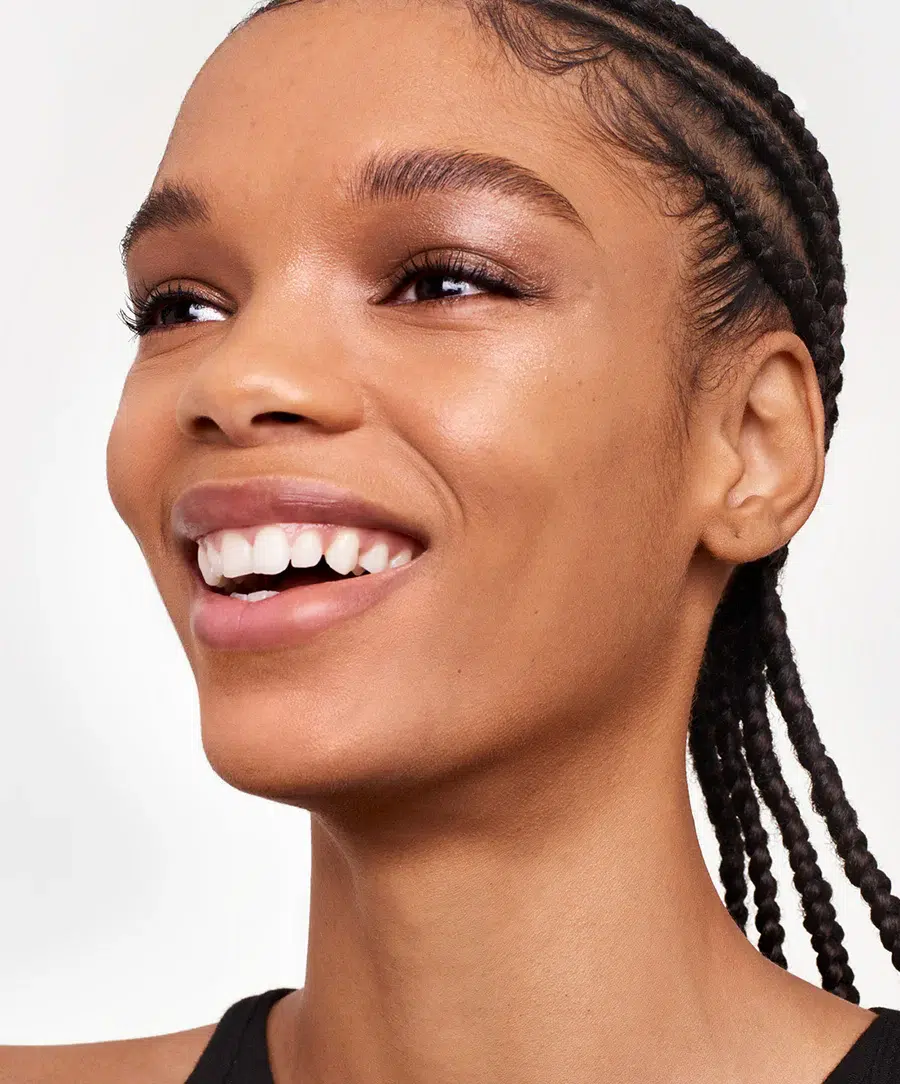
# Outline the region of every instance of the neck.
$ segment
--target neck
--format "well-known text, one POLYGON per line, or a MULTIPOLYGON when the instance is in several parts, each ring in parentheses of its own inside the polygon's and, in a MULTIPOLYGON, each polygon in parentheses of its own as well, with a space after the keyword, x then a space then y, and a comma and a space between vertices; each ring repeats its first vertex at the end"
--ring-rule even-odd
POLYGON ((486 1079, 495 1084, 571 1084, 572 1080, 665 1081, 744 1080, 731 1061, 749 1056, 734 1035, 755 1022, 747 1007, 759 990, 759 1017, 772 1011, 761 988, 783 977, 801 983, 761 957, 728 916, 707 870, 694 828, 685 768, 685 730, 646 726, 599 728, 593 750, 547 753, 503 768, 507 778, 473 778, 423 802, 406 799, 397 814, 347 820, 312 816, 312 878, 306 984, 295 1003, 283 1079, 311 1084, 445 1084, 486 1079))

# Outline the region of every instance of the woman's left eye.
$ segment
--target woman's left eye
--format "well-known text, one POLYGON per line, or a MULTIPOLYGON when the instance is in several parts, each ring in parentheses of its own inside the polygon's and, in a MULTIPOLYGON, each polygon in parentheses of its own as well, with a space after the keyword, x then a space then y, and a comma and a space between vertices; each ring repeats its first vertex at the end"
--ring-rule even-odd
POLYGON ((194 323, 226 320, 227 316, 218 305, 193 291, 180 288, 172 288, 155 294, 151 292, 146 298, 133 297, 129 299, 127 312, 121 314, 123 321, 135 335, 143 336, 152 331, 194 323))
POLYGON ((477 296, 481 294, 497 294, 516 298, 523 297, 523 291, 498 273, 488 264, 481 262, 470 263, 460 255, 442 257, 429 254, 423 257, 415 258, 406 266, 393 298, 398 304, 442 302, 451 301, 454 297, 477 296))

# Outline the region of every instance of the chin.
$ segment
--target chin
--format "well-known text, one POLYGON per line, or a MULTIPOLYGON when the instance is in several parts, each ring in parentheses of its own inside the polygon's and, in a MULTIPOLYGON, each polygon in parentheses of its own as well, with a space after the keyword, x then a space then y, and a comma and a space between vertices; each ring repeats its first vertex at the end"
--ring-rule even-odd
MULTIPOLYGON (((218 689, 201 695, 201 732, 204 751, 213 770, 227 783, 243 792, 312 810, 325 807, 330 799, 368 796, 382 800, 410 792, 444 774, 433 755, 424 755, 421 741, 410 737, 410 725, 403 725, 396 702, 390 706, 369 702, 351 711, 343 700, 343 710, 325 710, 318 710, 316 704, 330 702, 315 697, 313 705, 296 691, 289 697, 261 699, 257 691, 236 696, 218 689)), ((452 771, 456 764, 443 765, 444 770, 452 771)), ((414 727, 421 730, 421 720, 414 727)))

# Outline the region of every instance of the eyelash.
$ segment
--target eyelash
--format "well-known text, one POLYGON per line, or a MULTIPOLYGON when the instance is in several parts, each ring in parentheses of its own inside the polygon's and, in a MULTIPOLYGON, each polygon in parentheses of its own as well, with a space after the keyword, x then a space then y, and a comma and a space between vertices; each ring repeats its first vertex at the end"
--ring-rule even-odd
MULTIPOLYGON (((488 263, 472 259, 458 252, 448 256, 426 253, 409 259, 391 289, 391 295, 404 290, 413 282, 420 278, 439 276, 457 281, 465 280, 470 284, 497 294, 516 299, 525 299, 531 295, 498 272, 488 263)), ((120 314, 121 319, 134 335, 141 337, 162 327, 153 322, 165 305, 190 302, 208 307, 222 307, 194 289, 175 284, 158 290, 151 290, 145 298, 134 294, 127 298, 126 307, 120 314)), ((458 294, 442 298, 433 298, 412 302, 416 304, 454 304, 458 294)), ((184 321, 167 326, 178 327, 195 321, 184 321)))

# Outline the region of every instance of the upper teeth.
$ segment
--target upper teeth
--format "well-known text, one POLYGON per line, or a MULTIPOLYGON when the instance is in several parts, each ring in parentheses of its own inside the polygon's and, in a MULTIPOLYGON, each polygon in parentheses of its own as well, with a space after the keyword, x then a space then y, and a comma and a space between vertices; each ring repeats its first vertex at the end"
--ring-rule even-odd
POLYGON ((398 567, 412 560, 413 548, 407 539, 383 531, 305 524, 274 524, 251 528, 217 532, 201 538, 198 545, 198 563, 205 582, 210 586, 222 586, 223 581, 253 574, 277 575, 289 567, 312 568, 324 557, 327 564, 340 574, 384 571, 388 567, 398 567))

